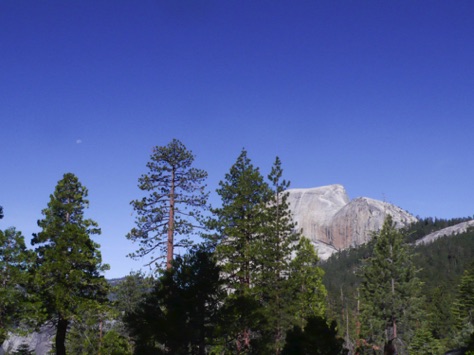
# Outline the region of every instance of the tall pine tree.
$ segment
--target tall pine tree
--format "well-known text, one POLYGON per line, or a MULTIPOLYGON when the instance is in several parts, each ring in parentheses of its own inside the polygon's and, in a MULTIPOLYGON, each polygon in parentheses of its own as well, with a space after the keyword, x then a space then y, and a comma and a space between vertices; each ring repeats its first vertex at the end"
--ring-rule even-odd
MULTIPOLYGON (((382 228, 374 237, 373 255, 369 257, 362 269, 362 281, 360 287, 360 298, 362 335, 365 341, 375 349, 383 349, 389 342, 394 344, 408 344, 414 330, 413 320, 417 315, 419 303, 419 295, 421 284, 416 275, 417 271, 413 265, 411 249, 404 242, 404 237, 397 228, 390 215, 387 215, 382 228)), ((399 354, 405 353, 405 349, 399 346, 399 354)))
POLYGON ((58 183, 47 207, 42 212, 44 218, 38 221, 38 225, 43 231, 33 235, 32 245, 37 245, 36 249, 37 259, 35 269, 35 280, 36 293, 40 297, 48 319, 54 322, 57 329, 56 333, 55 348, 58 355, 66 354, 65 342, 68 327, 78 313, 85 307, 106 301, 108 285, 101 273, 107 269, 108 265, 102 264, 99 245, 92 240, 92 236, 100 233, 97 223, 90 219, 84 219, 84 209, 88 207, 87 190, 73 173, 66 173, 58 183))
POLYGON ((155 263, 166 254, 166 265, 167 269, 171 268, 175 247, 181 247, 188 248, 192 243, 189 237, 197 227, 201 227, 201 212, 207 208, 207 201, 208 195, 205 191, 206 186, 203 181, 207 178, 207 173, 203 170, 192 167, 195 157, 179 140, 173 139, 168 145, 155 147, 150 160, 147 164, 148 172, 139 178, 139 189, 149 192, 148 196, 132 201, 131 204, 137 214, 136 222, 137 227, 132 229, 127 238, 140 243, 140 248, 128 256, 135 258, 152 255, 157 251, 161 253, 158 257, 152 256, 149 265, 155 263))
POLYGON ((289 182, 282 179, 283 173, 280 160, 277 156, 268 178, 271 192, 265 206, 265 219, 262 223, 263 228, 261 237, 256 240, 256 263, 259 267, 255 277, 255 291, 261 303, 263 313, 265 317, 265 330, 268 334, 269 340, 269 352, 279 354, 283 348, 286 332, 292 324, 294 317, 290 306, 295 299, 291 288, 290 279, 291 262, 301 236, 296 230, 296 225, 293 221, 288 201, 288 192, 289 182))
POLYGON ((254 167, 247 155, 247 151, 243 150, 223 181, 219 182, 220 187, 217 191, 222 201, 222 206, 212 210, 215 218, 210 224, 211 229, 215 230, 219 239, 215 253, 221 267, 225 284, 228 288, 229 296, 225 307, 228 311, 229 317, 228 325, 233 327, 228 329, 227 339, 235 345, 234 352, 243 354, 251 349, 251 340, 256 338, 252 335, 260 327, 258 324, 261 318, 257 311, 258 304, 254 290, 257 275, 259 271, 259 249, 257 241, 262 237, 267 216, 266 207, 271 191, 260 172, 258 168, 254 167))

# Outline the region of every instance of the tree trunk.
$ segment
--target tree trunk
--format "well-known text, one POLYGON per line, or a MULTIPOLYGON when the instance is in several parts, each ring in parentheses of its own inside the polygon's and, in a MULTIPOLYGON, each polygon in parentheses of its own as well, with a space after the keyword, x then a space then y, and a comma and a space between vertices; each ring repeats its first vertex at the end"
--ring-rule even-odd
POLYGON ((173 257, 174 249, 173 251, 174 243, 173 237, 174 229, 174 219, 175 197, 175 169, 172 170, 171 180, 169 209, 168 231, 167 250, 167 270, 170 270, 172 266, 173 257))
POLYGON ((66 350, 65 346, 66 336, 68 324, 68 320, 59 317, 57 328, 55 344, 56 348, 56 355, 66 355, 66 350))

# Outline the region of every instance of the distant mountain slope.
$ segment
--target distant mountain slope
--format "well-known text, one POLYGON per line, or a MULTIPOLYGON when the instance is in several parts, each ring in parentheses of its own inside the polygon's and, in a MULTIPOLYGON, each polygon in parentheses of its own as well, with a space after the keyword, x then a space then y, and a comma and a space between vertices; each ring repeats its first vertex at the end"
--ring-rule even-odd
POLYGON ((398 227, 404 227, 416 221, 415 217, 400 208, 389 203, 368 198, 362 197, 350 200, 343 186, 337 184, 327 186, 305 189, 290 189, 288 199, 294 220, 305 236, 311 240, 315 246, 321 259, 325 260, 336 251, 345 249, 363 244, 370 240, 372 233, 380 229, 387 214, 391 214, 398 227))
POLYGON ((453 226, 450 226, 435 232, 431 233, 420 239, 416 241, 416 245, 432 243, 434 241, 442 237, 446 237, 456 235, 467 232, 470 228, 474 228, 474 220, 469 220, 471 221, 462 222, 453 226))

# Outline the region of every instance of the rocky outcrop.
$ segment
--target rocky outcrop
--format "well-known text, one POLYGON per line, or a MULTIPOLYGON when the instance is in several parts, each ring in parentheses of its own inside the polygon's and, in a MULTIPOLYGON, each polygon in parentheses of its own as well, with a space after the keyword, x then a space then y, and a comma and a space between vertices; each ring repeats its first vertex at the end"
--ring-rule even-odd
POLYGON ((306 189, 289 189, 288 200, 293 216, 298 228, 303 230, 304 235, 314 241, 319 241, 331 245, 330 241, 322 237, 325 233, 325 229, 330 223, 335 214, 342 208, 349 203, 349 198, 343 186, 341 185, 332 185, 328 186, 306 189))
POLYGON ((345 249, 363 244, 369 241, 373 232, 380 230, 387 215, 391 215, 396 226, 400 228, 416 221, 416 218, 400 208, 389 203, 364 197, 360 197, 353 200, 341 209, 332 219, 328 231, 332 244, 339 250, 345 249))
POLYGON ((39 355, 43 355, 49 353, 52 347, 52 340, 55 334, 55 328, 49 325, 45 325, 37 332, 30 333, 24 336, 18 335, 19 334, 10 333, 8 337, 5 341, 0 348, 0 355, 9 354, 17 350, 22 344, 26 344, 30 350, 34 352, 34 354, 39 355))
POLYGON ((415 217, 400 208, 389 203, 368 198, 362 197, 350 200, 342 185, 331 185, 316 188, 304 189, 290 189, 288 199, 294 220, 305 236, 309 238, 315 246, 321 259, 326 259, 334 252, 363 244, 369 241, 374 231, 378 231, 382 226, 386 215, 390 214, 398 227, 405 226, 416 221, 415 217))
POLYGON ((455 235, 467 232, 469 228, 474 228, 474 220, 471 220, 454 225, 429 234, 422 238, 416 241, 416 245, 423 244, 427 244, 432 242, 442 237, 446 237, 455 235))

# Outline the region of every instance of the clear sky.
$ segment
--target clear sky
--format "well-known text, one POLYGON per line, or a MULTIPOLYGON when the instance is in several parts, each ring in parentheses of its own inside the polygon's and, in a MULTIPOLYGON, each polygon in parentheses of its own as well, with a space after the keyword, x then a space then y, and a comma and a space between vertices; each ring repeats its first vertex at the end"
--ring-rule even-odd
POLYGON ((296 189, 338 183, 344 185, 351 198, 362 196, 388 201, 418 216, 448 218, 474 215, 474 1, 375 1, 184 0, 180 1, 124 0, 0 0, 0 201, 5 213, 0 228, 15 226, 29 240, 56 184, 65 172, 73 172, 89 190, 90 208, 86 215, 99 223, 103 234, 96 239, 101 245, 103 261, 112 265, 107 277, 121 277, 143 265, 124 256, 137 248, 124 237, 135 224, 130 201, 141 196, 136 180, 146 169, 152 147, 179 138, 196 156, 195 166, 207 170, 212 205, 220 204, 214 191, 244 146, 255 165, 266 175, 276 155, 282 159, 285 175, 296 189))

